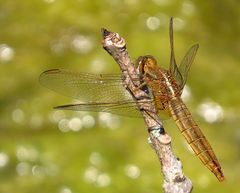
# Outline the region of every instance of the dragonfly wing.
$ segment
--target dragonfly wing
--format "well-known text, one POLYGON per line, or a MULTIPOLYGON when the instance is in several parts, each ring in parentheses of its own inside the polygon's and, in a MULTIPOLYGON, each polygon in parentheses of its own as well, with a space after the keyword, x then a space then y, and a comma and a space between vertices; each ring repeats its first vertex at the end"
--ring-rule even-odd
POLYGON ((131 101, 124 101, 120 102, 121 101, 114 103, 85 103, 73 104, 58 106, 54 108, 57 109, 67 110, 82 111, 101 112, 106 112, 119 115, 131 117, 142 117, 142 115, 140 111, 138 109, 135 102, 131 101))
MULTIPOLYGON (((52 69, 54 70, 49 70, 42 73, 39 78, 40 83, 44 86, 63 95, 68 96, 81 101, 86 101, 81 103, 75 104, 64 105, 55 107, 56 109, 69 110, 82 111, 105 112, 131 117, 142 117, 141 113, 132 97, 124 87, 122 80, 122 76, 119 74, 99 74, 83 73, 57 69, 52 69)), ((159 114, 165 114, 160 109, 159 114)))
POLYGON ((196 54, 199 47, 199 46, 200 45, 196 44, 192 46, 185 55, 181 62, 179 66, 179 70, 182 76, 183 80, 181 84, 180 85, 180 86, 183 90, 183 88, 187 80, 188 73, 192 64, 196 54))
MULTIPOLYGON (((121 101, 123 102, 113 103, 86 103, 70 104, 59 106, 54 107, 55 109, 64 110, 82 111, 97 112, 105 112, 123 116, 130 117, 134 117, 138 118, 142 117, 142 113, 141 112, 138 108, 135 102, 129 101, 121 101)), ((168 112, 164 110, 159 110, 158 113, 162 121, 163 120, 169 119, 170 115, 169 112, 168 112)))
POLYGON ((174 46, 173 29, 173 20, 171 17, 169 28, 170 45, 171 52, 170 59, 170 69, 169 69, 171 73, 175 78, 179 86, 180 85, 183 83, 183 78, 177 66, 175 58, 174 50, 174 46))
POLYGON ((102 103, 119 101, 132 100, 132 97, 124 87, 122 81, 122 76, 119 74, 96 74, 76 72, 65 70, 58 69, 54 69, 43 72, 40 76, 39 80, 42 85, 63 95, 77 99, 81 101, 102 103))

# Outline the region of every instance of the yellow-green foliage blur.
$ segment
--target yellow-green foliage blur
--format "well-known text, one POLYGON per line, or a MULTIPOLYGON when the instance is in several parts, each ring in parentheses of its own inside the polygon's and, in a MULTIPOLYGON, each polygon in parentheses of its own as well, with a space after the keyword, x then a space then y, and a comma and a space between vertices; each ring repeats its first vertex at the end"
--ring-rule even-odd
POLYGON ((185 101, 196 120, 211 144, 221 164, 226 178, 226 182, 220 183, 189 149, 172 120, 165 121, 165 128, 171 136, 175 153, 182 161, 184 173, 192 180, 195 192, 227 193, 239 193, 240 167, 240 36, 240 3, 236 0, 202 1, 180 0, 46 0, 32 1, 0 0, 0 193, 87 193, 96 192, 103 193, 120 192, 156 193, 162 191, 162 178, 159 161, 147 141, 148 134, 142 119, 123 118, 114 115, 53 110, 53 106, 76 102, 40 86, 38 78, 42 71, 54 68, 63 68, 81 72, 104 73, 120 73, 118 66, 102 48, 100 31, 101 27, 117 32, 126 39, 128 50, 133 61, 139 56, 149 54, 155 56, 160 64, 167 68, 169 64, 169 44, 168 27, 170 16, 174 17, 175 54, 178 64, 189 47, 195 43, 199 43, 200 47, 193 65, 190 71, 185 94, 185 101))

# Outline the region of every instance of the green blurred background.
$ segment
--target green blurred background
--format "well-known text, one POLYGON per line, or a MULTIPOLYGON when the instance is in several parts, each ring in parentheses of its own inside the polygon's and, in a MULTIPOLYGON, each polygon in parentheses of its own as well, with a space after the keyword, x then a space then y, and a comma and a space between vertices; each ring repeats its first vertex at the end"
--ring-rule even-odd
POLYGON ((162 178, 158 159, 147 142, 148 135, 142 119, 121 118, 115 115, 56 111, 51 107, 74 101, 69 98, 60 95, 40 86, 37 79, 42 71, 53 68, 64 68, 78 71, 100 73, 119 73, 118 67, 110 56, 102 49, 100 30, 102 26, 119 33, 126 39, 128 50, 133 60, 140 55, 152 54, 167 68, 169 63, 169 48, 168 25, 170 17, 174 17, 175 50, 178 63, 189 47, 195 43, 200 43, 200 48, 189 75, 184 100, 215 150, 227 179, 221 184, 190 151, 172 120, 166 121, 165 126, 172 139, 175 153, 182 161, 185 174, 191 179, 194 185, 194 192, 226 192, 237 193, 240 179, 240 127, 239 123, 240 93, 239 85, 240 81, 240 3, 236 0, 203 1, 177 0, 110 0, 46 0, 6 1, 0 0, 0 142, 0 193, 36 193, 121 192, 156 193, 161 192, 162 178))

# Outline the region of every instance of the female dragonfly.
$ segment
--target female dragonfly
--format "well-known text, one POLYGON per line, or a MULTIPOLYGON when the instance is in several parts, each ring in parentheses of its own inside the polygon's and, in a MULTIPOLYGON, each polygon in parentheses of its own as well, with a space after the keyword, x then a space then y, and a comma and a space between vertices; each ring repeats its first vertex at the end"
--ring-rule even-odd
MULTIPOLYGON (((159 113, 165 112, 175 121, 177 126, 195 153, 209 170, 215 174, 219 181, 224 181, 224 176, 219 163, 212 148, 202 132, 192 117, 192 116, 181 98, 182 91, 186 82, 188 73, 197 51, 198 45, 193 45, 185 55, 179 66, 177 66, 175 59, 173 43, 173 22, 171 18, 170 25, 170 45, 171 49, 170 64, 169 70, 166 70, 158 66, 154 57, 148 55, 139 57, 137 61, 137 70, 140 76, 140 82, 142 82, 142 88, 150 94, 151 99, 159 113)), ((121 75, 113 74, 96 74, 75 72, 57 69, 54 69, 43 72, 40 76, 40 83, 44 86, 64 95, 83 101, 77 104, 64 105, 55 107, 57 109, 83 111, 107 112, 120 115, 140 117, 141 115, 135 101, 126 89, 124 88, 121 75)))

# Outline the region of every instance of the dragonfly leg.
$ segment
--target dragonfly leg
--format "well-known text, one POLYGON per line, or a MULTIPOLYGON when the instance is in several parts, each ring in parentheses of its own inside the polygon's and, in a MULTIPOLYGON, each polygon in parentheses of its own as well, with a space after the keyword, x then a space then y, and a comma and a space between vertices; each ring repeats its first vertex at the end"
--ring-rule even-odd
POLYGON ((140 85, 135 88, 137 89, 142 89, 142 87, 147 86, 146 82, 141 82, 141 84, 140 85))
POLYGON ((166 133, 164 128, 161 122, 153 117, 147 110, 146 112, 148 115, 149 116, 153 119, 158 123, 158 126, 153 126, 155 127, 148 128, 148 132, 157 132, 162 135, 164 135, 166 133))
POLYGON ((156 80, 157 78, 158 77, 154 74, 149 72, 145 72, 144 76, 148 75, 147 74, 151 76, 152 78, 156 80))
POLYGON ((136 90, 139 89, 140 89, 145 92, 145 93, 149 95, 150 93, 150 92, 146 83, 147 82, 142 82, 138 87, 137 85, 136 90))

